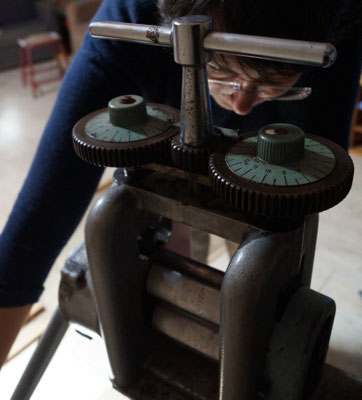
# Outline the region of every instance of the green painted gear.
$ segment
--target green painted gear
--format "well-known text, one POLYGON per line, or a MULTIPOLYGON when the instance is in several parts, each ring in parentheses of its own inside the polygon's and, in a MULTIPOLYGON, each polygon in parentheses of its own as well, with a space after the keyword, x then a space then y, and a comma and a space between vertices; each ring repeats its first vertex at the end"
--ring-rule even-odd
MULTIPOLYGON (((291 151, 293 160, 282 164, 273 164, 264 160, 259 157, 258 144, 259 132, 252 132, 243 135, 242 140, 231 140, 213 150, 209 163, 209 175, 214 191, 228 203, 235 208, 250 214, 271 217, 285 217, 292 218, 320 212, 338 204, 349 192, 353 178, 353 163, 349 156, 344 150, 334 143, 314 135, 305 135, 303 156, 300 157, 301 150, 291 151)), ((281 160, 276 157, 272 160, 281 160)))
POLYGON ((179 111, 170 107, 157 104, 145 104, 143 98, 133 95, 124 95, 111 100, 107 108, 92 113, 83 118, 74 126, 72 134, 73 146, 78 156, 88 163, 99 166, 124 167, 138 166, 153 162, 169 160, 170 156, 170 139, 180 131, 176 125, 179 119, 179 111))

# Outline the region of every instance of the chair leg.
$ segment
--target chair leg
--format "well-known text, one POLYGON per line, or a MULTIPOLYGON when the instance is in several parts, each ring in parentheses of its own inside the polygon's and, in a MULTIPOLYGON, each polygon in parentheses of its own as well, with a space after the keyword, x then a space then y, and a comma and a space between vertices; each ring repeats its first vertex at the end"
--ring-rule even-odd
POLYGON ((57 67, 59 71, 60 76, 64 75, 63 74, 63 70, 62 66, 61 59, 62 56, 57 42, 53 43, 52 42, 51 46, 53 53, 54 60, 56 63, 57 67))
POLYGON ((38 345, 27 366, 10 400, 26 400, 30 399, 37 385, 51 360, 68 328, 69 324, 65 319, 58 308, 53 315, 52 319, 40 340, 38 345))
POLYGON ((59 41, 57 45, 58 49, 59 64, 60 64, 61 71, 62 77, 69 66, 69 62, 64 45, 59 41))
POLYGON ((19 46, 18 51, 19 49, 19 61, 21 73, 22 81, 22 85, 25 86, 27 85, 27 79, 25 57, 24 51, 23 47, 19 46))
POLYGON ((36 96, 37 82, 36 84, 35 77, 35 73, 33 64, 32 49, 31 47, 27 47, 26 50, 26 61, 28 68, 29 81, 32 88, 32 93, 34 97, 36 96))

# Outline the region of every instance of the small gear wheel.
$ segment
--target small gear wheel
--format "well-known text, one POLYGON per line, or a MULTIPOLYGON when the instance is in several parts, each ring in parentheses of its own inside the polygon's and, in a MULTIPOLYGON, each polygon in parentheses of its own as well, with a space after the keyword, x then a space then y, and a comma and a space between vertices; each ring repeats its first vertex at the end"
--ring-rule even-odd
POLYGON ((80 120, 73 128, 72 136, 74 149, 78 156, 87 162, 97 166, 124 167, 137 166, 167 159, 170 153, 169 139, 178 133, 178 128, 175 124, 179 118, 179 112, 171 107, 155 104, 146 104, 141 96, 134 95, 125 95, 114 98, 109 102, 108 107, 90 114, 80 120))
POLYGON ((172 160, 176 166, 184 170, 194 172, 207 173, 208 167, 208 163, 210 155, 210 147, 194 147, 185 145, 180 142, 179 135, 177 135, 171 139, 171 154, 172 160))
POLYGON ((349 192, 353 178, 353 163, 349 156, 342 148, 330 141, 313 135, 305 135, 301 129, 293 125, 285 124, 272 124, 264 127, 258 132, 246 133, 242 140, 230 142, 220 146, 211 155, 209 163, 209 174, 213 188, 217 194, 234 207, 250 214, 272 217, 298 217, 323 211, 339 203, 349 192))

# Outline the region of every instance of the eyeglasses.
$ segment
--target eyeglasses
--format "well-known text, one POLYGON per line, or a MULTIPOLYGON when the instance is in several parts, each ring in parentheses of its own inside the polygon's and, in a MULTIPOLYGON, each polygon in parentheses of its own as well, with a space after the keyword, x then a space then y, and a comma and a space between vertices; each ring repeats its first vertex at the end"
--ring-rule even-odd
MULTIPOLYGON (((264 100, 271 101, 291 101, 302 100, 306 98, 311 94, 312 90, 310 87, 284 87, 278 86, 260 85, 256 85, 252 92, 257 91, 258 97, 264 100), (282 94, 273 94, 273 90, 275 92, 282 92, 282 94)), ((210 92, 216 94, 221 94, 230 95, 235 93, 239 91, 243 91, 243 83, 236 82, 231 81, 227 81, 212 79, 208 79, 209 85, 211 83, 210 92)))

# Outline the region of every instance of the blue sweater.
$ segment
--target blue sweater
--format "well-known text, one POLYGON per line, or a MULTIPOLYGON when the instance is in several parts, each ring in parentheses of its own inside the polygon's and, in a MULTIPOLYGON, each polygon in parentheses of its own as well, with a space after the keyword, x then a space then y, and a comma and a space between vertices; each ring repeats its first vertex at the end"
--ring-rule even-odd
MULTIPOLYGON (((71 131, 76 122, 90 112, 105 107, 110 99, 119 95, 129 93, 142 95, 147 101, 166 104, 178 108, 180 103, 181 69, 173 60, 172 49, 91 38, 87 35, 64 79, 55 105, 42 137, 35 157, 26 180, 0 237, 0 306, 19 306, 37 301, 43 289, 43 283, 54 261, 80 221, 94 193, 104 169, 91 166, 81 161, 74 153, 71 140, 71 131)), ((258 106, 247 116, 241 117, 212 104, 215 125, 247 131, 254 130, 271 122, 286 122, 298 125, 307 132, 324 136, 347 148, 351 118, 356 97, 361 66, 362 42, 361 37, 350 37, 339 44, 337 61, 330 69, 315 69, 303 74, 297 86, 312 86, 313 92, 309 99, 299 102, 268 102, 258 106)), ((156 7, 152 0, 104 0, 94 19, 159 25, 156 7)))

